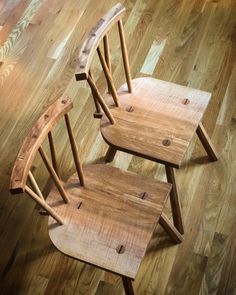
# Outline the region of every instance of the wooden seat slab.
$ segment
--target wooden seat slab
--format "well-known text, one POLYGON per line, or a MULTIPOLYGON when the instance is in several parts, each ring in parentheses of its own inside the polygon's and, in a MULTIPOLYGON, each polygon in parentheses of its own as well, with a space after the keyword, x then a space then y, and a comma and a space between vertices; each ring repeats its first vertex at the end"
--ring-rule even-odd
MULTIPOLYGON (((119 101, 122 106, 110 108, 110 110, 115 120, 115 124, 110 124, 105 114, 101 121, 101 131, 104 138, 108 144, 117 149, 132 153, 139 156, 144 156, 149 159, 173 166, 177 168, 179 167, 191 140, 201 120, 210 100, 211 94, 203 91, 152 78, 145 77, 132 80, 133 91, 129 94, 126 84, 122 85, 118 91, 119 101)), ((111 101, 109 93, 104 97, 108 103, 111 101)))
POLYGON ((69 205, 59 201, 57 189, 52 189, 47 199, 48 204, 60 215, 63 220, 64 224, 60 225, 51 217, 49 217, 49 235, 56 248, 65 254, 77 259, 91 264, 112 272, 134 279, 160 216, 172 185, 147 178, 109 166, 108 165, 91 165, 84 167, 85 185, 84 187, 79 186, 77 175, 73 175, 64 185, 70 200, 69 205), (146 192, 144 200, 141 198, 144 194, 146 192))

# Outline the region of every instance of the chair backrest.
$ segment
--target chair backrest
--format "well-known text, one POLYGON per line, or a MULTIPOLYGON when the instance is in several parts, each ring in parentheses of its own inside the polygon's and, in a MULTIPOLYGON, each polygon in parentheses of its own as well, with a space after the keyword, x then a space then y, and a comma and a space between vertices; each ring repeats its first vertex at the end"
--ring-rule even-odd
POLYGON ((98 22, 91 30, 84 42, 81 48, 77 62, 75 76, 77 81, 83 80, 87 80, 91 88, 96 109, 95 117, 102 117, 100 106, 108 118, 111 124, 115 124, 115 120, 97 87, 94 80, 91 69, 91 64, 95 54, 97 52, 106 79, 109 92, 112 96, 116 106, 119 106, 119 102, 116 89, 115 88, 112 75, 111 63, 109 46, 108 33, 113 26, 118 24, 119 33, 122 55, 128 91, 132 91, 130 70, 127 49, 125 41, 124 30, 122 21, 125 11, 123 4, 118 3, 102 18, 98 22), (104 55, 100 48, 100 42, 103 41, 104 51, 104 55))
POLYGON ((11 176, 10 185, 10 191, 12 194, 16 194, 25 192, 35 201, 41 206, 56 220, 61 224, 63 224, 63 220, 58 215, 46 202, 30 169, 37 152, 39 153, 43 161, 64 202, 68 204, 69 200, 63 187, 58 175, 57 161, 56 157, 55 148, 51 131, 58 121, 64 116, 74 161, 80 182, 80 186, 84 186, 84 181, 82 167, 79 160, 77 149, 71 126, 70 119, 68 113, 73 107, 72 100, 68 97, 63 97, 54 102, 43 114, 32 128, 24 141, 15 161, 11 176), (51 155, 52 164, 41 146, 46 137, 48 137, 51 155), (27 183, 27 179, 31 184, 31 188, 27 183))

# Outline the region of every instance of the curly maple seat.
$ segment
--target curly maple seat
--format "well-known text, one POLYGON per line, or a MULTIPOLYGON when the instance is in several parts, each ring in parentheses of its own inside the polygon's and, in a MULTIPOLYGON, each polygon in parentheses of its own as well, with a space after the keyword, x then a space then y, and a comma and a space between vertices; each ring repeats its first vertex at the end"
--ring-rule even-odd
POLYGON ((106 162, 111 162, 115 156, 117 150, 122 151, 164 164, 166 168, 167 180, 173 184, 173 188, 171 194, 171 204, 174 216, 174 224, 182 234, 184 231, 179 203, 180 203, 177 191, 174 168, 179 168, 185 155, 191 140, 196 132, 210 158, 211 161, 216 161, 218 157, 213 145, 210 140, 201 122, 202 118, 210 100, 211 94, 207 92, 148 77, 131 80, 131 77, 122 21, 125 9, 121 4, 117 4, 105 15, 91 31, 88 35, 83 44, 80 51, 77 63, 75 76, 77 81, 87 79, 91 88, 96 108, 94 117, 101 118, 101 132, 104 139, 109 145, 106 157, 106 162), (126 79, 126 83, 116 90, 113 82, 110 55, 108 41, 108 32, 116 22, 118 25, 122 55, 126 79), (109 92, 102 96, 96 85, 92 75, 91 64, 96 51, 97 51, 105 76, 109 92), (104 56, 99 46, 101 40, 103 40, 104 50, 104 56), (101 108, 105 115, 101 112, 101 108))
MULTIPOLYGON (((157 79, 145 77, 132 80, 132 85, 133 89, 132 93, 127 92, 127 88, 126 84, 120 87, 117 92, 119 97, 120 107, 111 107, 110 111, 115 119, 116 124, 110 124, 106 116, 102 116, 101 126, 101 130, 103 137, 108 144, 115 148, 128 152, 132 150, 133 154, 141 156, 145 153, 146 158, 155 161, 174 167, 179 168, 192 138, 198 126, 209 101, 210 95, 209 93, 193 89, 172 83, 163 81, 157 79)), ((107 93, 105 100, 109 99, 107 93)))
POLYGON ((176 244, 182 242, 183 238, 179 232, 171 223, 163 212, 164 207, 171 190, 171 184, 161 182, 102 164, 95 165, 81 166, 68 112, 73 107, 70 98, 66 97, 58 100, 50 106, 46 112, 41 116, 33 127, 24 141, 14 165, 11 177, 10 190, 13 194, 25 192, 45 210, 50 214, 48 221, 48 231, 52 242, 59 251, 73 258, 93 265, 121 276, 124 286, 127 295, 134 294, 131 281, 134 280, 158 221, 167 232, 176 244), (73 157, 77 172, 64 183, 59 179, 57 162, 51 129, 64 116, 73 157), (51 189, 46 200, 41 192, 37 183, 30 169, 38 150, 46 167, 55 184, 51 189), (48 134, 52 163, 51 164, 41 145, 48 134))

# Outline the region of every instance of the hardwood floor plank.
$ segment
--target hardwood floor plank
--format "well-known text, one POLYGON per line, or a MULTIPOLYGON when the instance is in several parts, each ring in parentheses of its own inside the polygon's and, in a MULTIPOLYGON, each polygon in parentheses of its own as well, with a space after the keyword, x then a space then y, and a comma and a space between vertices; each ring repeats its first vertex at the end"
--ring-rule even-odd
MULTIPOLYGON (((235 24, 236 4, 235 0, 190 0, 122 0, 127 9, 124 21, 125 34, 129 51, 132 76, 146 75, 213 92, 212 99, 204 117, 204 124, 220 154, 219 163, 209 163, 204 150, 196 136, 192 141, 182 168, 176 172, 186 229, 185 240, 182 245, 174 246, 161 228, 157 228, 134 284, 137 295, 168 294, 234 294, 236 289, 235 278, 236 273, 235 230, 236 221, 235 183, 236 109, 235 24), (150 54, 155 46, 155 59, 150 54), (159 44, 163 47, 163 51, 156 50, 159 44)), ((71 96, 74 102, 74 109, 71 113, 72 124, 83 162, 90 163, 102 161, 107 148, 99 133, 99 121, 93 118, 94 107, 88 86, 82 82, 76 82, 74 78, 75 61, 84 37, 94 23, 118 1, 28 0, 0 0, 0 39, 5 41, 0 49, 0 183, 0 277, 1 293, 10 294, 124 294, 121 279, 109 284, 104 277, 105 273, 61 255, 52 245, 47 234, 47 217, 39 215, 38 211, 26 196, 12 197, 8 192, 9 179, 13 162, 25 135, 31 126, 49 104, 63 94, 71 96)), ((147 176, 165 180, 164 166, 119 152, 110 165, 137 172, 147 176)), ((75 171, 66 135, 59 126, 53 132, 57 154, 64 156, 59 165, 60 175, 65 179, 75 171)), ((111 61, 116 86, 120 86, 125 78, 119 52, 118 31, 111 31, 109 35, 112 57, 111 61)), ((41 189, 46 184, 47 173, 37 159, 32 168, 41 189)), ((93 72, 99 87, 105 91, 105 84, 98 61, 93 62, 93 72)), ((171 217, 169 203, 164 212, 171 217)), ((48 152, 48 145, 43 148, 48 152)))
POLYGON ((28 292, 27 295, 35 294, 36 295, 43 295, 45 292, 46 286, 47 288, 48 279, 45 278, 40 276, 36 276, 32 279, 32 283, 28 292))
MULTIPOLYGON (((20 36, 25 29, 28 25, 31 19, 38 9, 41 4, 43 0, 32 0, 30 4, 27 7, 25 4, 26 9, 22 15, 22 16, 16 24, 12 31, 10 33, 7 38, 3 38, 3 40, 5 40, 4 44, 0 48, 0 60, 3 61, 7 55, 8 55, 10 50, 15 44, 18 40, 20 36)), ((10 30, 6 30, 8 31, 7 34, 10 30)))
POLYGON ((149 51, 147 56, 142 67, 140 71, 143 74, 152 75, 157 64, 161 54, 165 46, 166 40, 165 38, 164 40, 159 43, 158 42, 154 40, 149 51))
POLYGON ((207 262, 207 257, 200 255, 192 253, 191 258, 190 257, 186 259, 185 258, 184 266, 183 268, 182 263, 178 265, 175 261, 175 266, 178 267, 178 273, 176 273, 172 272, 173 276, 170 276, 170 280, 167 285, 166 294, 187 294, 191 289, 191 294, 199 294, 202 279, 206 268, 207 262), (183 279, 186 278, 188 279, 183 279))
POLYGON ((10 3, 5 2, 7 3, 1 4, 5 6, 4 7, 1 12, 0 14, 1 20, 0 41, 0 46, 4 46, 3 45, 11 31, 15 26, 21 16, 26 8, 28 4, 28 1, 24 1, 18 0, 19 1, 14 1, 15 3, 10 2, 10 3), (5 9, 5 14, 4 12, 5 9))
POLYGON ((235 292, 236 285, 235 281, 236 263, 235 255, 236 243, 235 234, 231 235, 233 236, 229 236, 229 241, 228 239, 227 247, 225 250, 225 259, 224 266, 222 270, 222 274, 220 278, 219 286, 216 294, 218 295, 223 294, 234 294, 235 292))
POLYGON ((226 247, 227 237, 221 234, 217 233, 215 233, 212 243, 211 248, 210 254, 208 259, 204 276, 202 281, 201 290, 199 294, 217 294, 220 279, 222 275, 223 266, 225 261, 226 255, 226 251, 225 253, 226 247))

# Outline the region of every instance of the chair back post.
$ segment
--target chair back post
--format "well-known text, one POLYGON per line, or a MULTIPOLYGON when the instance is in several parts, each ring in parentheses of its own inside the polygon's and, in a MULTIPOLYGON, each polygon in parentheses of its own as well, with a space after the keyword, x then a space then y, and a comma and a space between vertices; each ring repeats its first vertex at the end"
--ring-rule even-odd
MULTIPOLYGON (((123 16, 125 12, 125 8, 122 4, 118 3, 103 17, 99 21, 96 26, 92 28, 92 29, 85 40, 82 46, 77 60, 75 77, 77 81, 83 80, 87 80, 90 86, 93 96, 96 108, 96 112, 95 117, 101 117, 101 115, 98 111, 98 107, 96 101, 97 100, 99 104, 108 118, 111 124, 115 123, 114 119, 112 115, 109 111, 109 109, 102 97, 97 88, 94 80, 91 74, 91 64, 94 56, 97 51, 102 68, 107 82, 108 90, 112 97, 117 108, 119 105, 118 97, 117 93, 112 76, 111 62, 108 35, 109 30, 116 24, 120 21, 123 16), (104 55, 102 53, 99 47, 100 41, 103 41, 104 55)), ((126 58, 125 65, 126 72, 128 73, 128 58, 126 58)), ((128 80, 129 90, 131 90, 131 78, 128 80)), ((125 49, 125 44, 123 41, 122 45, 125 49)), ((130 73, 125 75, 130 78, 130 73)), ((122 40, 124 41, 124 36, 122 40)))
POLYGON ((89 70, 91 66, 92 61, 97 48, 102 40, 105 39, 106 47, 105 54, 107 56, 108 68, 110 69, 109 63, 108 39, 106 35, 113 25, 117 23, 123 16, 125 12, 125 8, 122 4, 118 3, 105 14, 91 30, 87 37, 82 45, 77 61, 76 66, 76 70, 75 77, 77 81, 83 80, 87 79, 89 70))
MULTIPOLYGON (((64 202, 68 204, 69 199, 58 176, 57 171, 56 153, 51 131, 53 127, 64 115, 66 116, 68 112, 73 106, 71 99, 68 97, 63 97, 54 102, 42 115, 31 129, 28 135, 25 139, 19 152, 16 159, 12 172, 10 184, 10 193, 15 194, 26 192, 30 197, 47 211, 59 224, 63 224, 63 220, 56 213, 47 203, 30 169, 37 152, 39 153, 48 171, 64 202), (52 161, 52 165, 42 146, 43 140, 48 137, 52 161), (29 179, 32 189, 26 184, 29 179)), ((82 169, 80 165, 78 155, 76 159, 73 152, 76 168, 80 170, 80 181, 84 184, 82 177, 81 179, 82 169)), ((73 142, 74 145, 73 150, 75 150, 75 142, 73 142)), ((70 143, 71 141, 71 135, 70 137, 70 143)))

